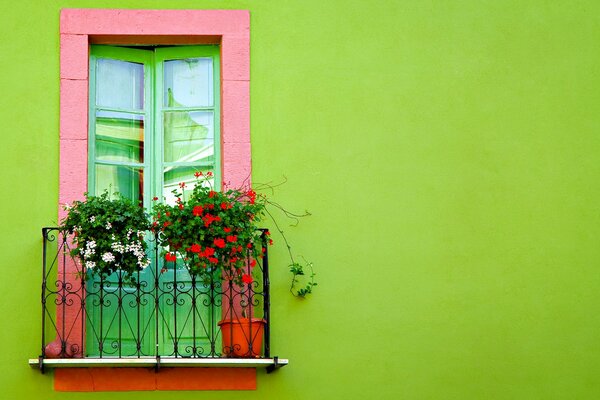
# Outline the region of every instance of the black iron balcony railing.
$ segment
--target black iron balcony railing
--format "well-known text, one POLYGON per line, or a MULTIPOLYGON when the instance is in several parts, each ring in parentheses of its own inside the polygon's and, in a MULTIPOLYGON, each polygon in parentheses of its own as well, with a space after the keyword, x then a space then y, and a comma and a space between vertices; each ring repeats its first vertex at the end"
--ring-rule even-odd
MULTIPOLYGON (((252 261, 248 253, 245 274, 253 278, 242 283, 213 273, 202 276, 190 275, 182 260, 165 263, 160 255, 161 249, 151 243, 152 261, 149 267, 134 274, 134 281, 119 272, 103 277, 85 269, 77 258, 70 255, 70 238, 58 228, 43 228, 43 267, 41 294, 42 319, 41 354, 36 363, 42 368, 53 360, 75 363, 82 360, 112 363, 146 360, 157 367, 162 363, 189 360, 185 365, 218 359, 229 362, 221 365, 235 365, 236 360, 245 365, 260 364, 272 369, 286 364, 288 360, 279 360, 270 356, 270 312, 268 251, 260 258, 252 261)), ((262 230, 261 244, 266 250, 266 230, 262 230)))

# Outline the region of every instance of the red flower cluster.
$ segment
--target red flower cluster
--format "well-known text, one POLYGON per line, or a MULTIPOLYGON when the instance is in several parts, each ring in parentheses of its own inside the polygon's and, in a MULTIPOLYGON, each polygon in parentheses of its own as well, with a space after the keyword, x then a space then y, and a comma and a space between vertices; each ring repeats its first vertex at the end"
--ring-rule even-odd
POLYGON ((202 215, 204 211, 203 207, 198 205, 193 208, 193 215, 197 217, 202 215))
POLYGON ((212 257, 215 253, 215 249, 210 247, 206 247, 203 251, 201 245, 194 243, 190 248, 186 249, 186 250, 196 254, 200 257, 212 257))
POLYGON ((237 242, 237 235, 229 235, 226 237, 227 241, 232 243, 237 242))
POLYGON ((256 193, 254 190, 250 189, 246 194, 249 200, 250 204, 255 204, 257 194, 256 193))
POLYGON ((181 257, 190 272, 202 274, 205 269, 207 273, 221 272, 223 277, 229 277, 239 284, 252 283, 252 277, 249 273, 244 279, 242 275, 257 263, 253 260, 261 255, 261 246, 254 246, 253 242, 259 239, 260 233, 255 229, 263 214, 264 204, 254 190, 226 188, 222 191, 212 190, 212 173, 198 171, 193 174, 199 181, 189 192, 185 182, 181 183, 177 189, 173 191, 176 201, 170 204, 158 202, 154 205, 154 219, 157 229, 161 226, 163 234, 158 237, 158 244, 167 248, 165 259, 172 262, 181 257), (185 198, 182 190, 186 189, 185 198))
POLYGON ((214 216, 210 214, 207 214, 202 217, 202 218, 204 222, 204 226, 207 227, 208 227, 214 222, 222 221, 220 220, 222 219, 218 216, 214 216))

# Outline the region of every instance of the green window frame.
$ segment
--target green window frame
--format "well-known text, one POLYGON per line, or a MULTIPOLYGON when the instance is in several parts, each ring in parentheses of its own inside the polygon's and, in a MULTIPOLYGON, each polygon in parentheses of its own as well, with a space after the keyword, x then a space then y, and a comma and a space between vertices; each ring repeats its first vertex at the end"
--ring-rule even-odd
MULTIPOLYGON (((214 177, 213 185, 217 189, 221 188, 220 89, 220 50, 218 45, 150 47, 137 48, 100 45, 92 45, 90 52, 88 170, 88 191, 92 194, 97 194, 106 188, 98 171, 111 169, 122 182, 129 180, 130 188, 111 188, 135 200, 142 200, 145 208, 150 209, 154 197, 161 199, 168 198, 170 190, 163 189, 175 181, 193 182, 193 172, 212 170, 214 177), (166 82, 165 71, 170 62, 208 62, 210 66, 206 84, 212 84, 212 92, 207 96, 208 103, 187 105, 177 102, 172 89, 166 82), (100 99, 106 94, 107 90, 99 75, 102 71, 100 64, 107 61, 131 63, 141 67, 143 72, 143 85, 134 89, 143 91, 143 96, 130 102, 129 106, 107 104, 100 99), (187 124, 189 129, 202 128, 191 117, 213 116, 208 131, 212 130, 212 157, 196 159, 192 157, 167 157, 169 145, 174 146, 178 130, 176 125, 187 124), (113 130, 130 131, 139 130, 143 131, 141 143, 137 145, 138 156, 125 157, 110 149, 111 145, 123 152, 123 148, 129 148, 131 154, 136 153, 136 147, 131 138, 112 138, 112 143, 103 134, 103 128, 110 130, 111 124, 113 130), (172 142, 165 140, 165 135, 170 135, 172 142), (164 93, 170 93, 168 100, 164 93)), ((191 144, 193 133, 189 133, 191 144)))

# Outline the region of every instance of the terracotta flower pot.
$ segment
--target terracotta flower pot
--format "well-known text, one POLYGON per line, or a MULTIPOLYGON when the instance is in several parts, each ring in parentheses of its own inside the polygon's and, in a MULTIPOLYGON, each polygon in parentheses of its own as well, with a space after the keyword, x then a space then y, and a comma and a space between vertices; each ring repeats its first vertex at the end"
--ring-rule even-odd
POLYGON ((257 318, 240 318, 242 319, 223 320, 218 323, 221 329, 222 337, 223 354, 227 357, 248 358, 259 358, 262 353, 262 346, 265 320, 257 318))

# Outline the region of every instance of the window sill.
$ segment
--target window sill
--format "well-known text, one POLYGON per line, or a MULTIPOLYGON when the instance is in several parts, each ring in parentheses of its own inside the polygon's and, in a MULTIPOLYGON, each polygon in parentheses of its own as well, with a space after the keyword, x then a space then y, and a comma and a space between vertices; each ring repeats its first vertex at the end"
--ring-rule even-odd
POLYGON ((229 368, 233 367, 244 368, 258 368, 265 367, 268 373, 289 364, 289 359, 269 358, 246 359, 238 358, 174 358, 162 357, 160 358, 148 357, 146 358, 122 358, 118 359, 104 358, 73 358, 51 359, 29 359, 29 366, 39 368, 43 371, 46 368, 79 368, 110 367, 114 368, 133 367, 144 368, 149 367, 158 370, 163 367, 167 368, 178 367, 198 367, 229 368))

